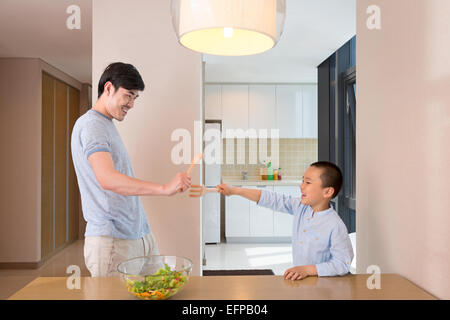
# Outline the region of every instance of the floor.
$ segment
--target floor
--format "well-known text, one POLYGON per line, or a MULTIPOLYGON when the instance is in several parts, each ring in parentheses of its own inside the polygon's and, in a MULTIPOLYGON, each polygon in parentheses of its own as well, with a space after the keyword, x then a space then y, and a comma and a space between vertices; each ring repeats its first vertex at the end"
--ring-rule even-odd
MULTIPOLYGON (((261 269, 272 269, 275 275, 283 275, 286 269, 292 267, 292 251, 290 243, 269 243, 265 244, 237 243, 221 243, 219 244, 209 244, 205 245, 206 266, 202 266, 204 270, 218 270, 261 269)), ((356 233, 350 233, 350 237, 352 244, 355 257, 353 259, 350 272, 356 274, 356 233)))
POLYGON ((84 240, 78 240, 67 247, 49 259, 38 269, 16 269, 12 270, 4 269, 0 269, 0 300, 4 300, 36 278, 41 276, 48 277, 67 277, 72 273, 66 273, 67 268, 72 265, 76 265, 80 267, 80 276, 90 276, 89 272, 85 266, 84 261, 83 248, 84 244, 84 240))
POLYGON ((290 243, 265 244, 235 243, 221 243, 219 244, 209 244, 205 245, 205 249, 206 265, 202 268, 206 270, 257 269, 272 269, 275 275, 282 275, 286 269, 292 266, 292 249, 290 243))

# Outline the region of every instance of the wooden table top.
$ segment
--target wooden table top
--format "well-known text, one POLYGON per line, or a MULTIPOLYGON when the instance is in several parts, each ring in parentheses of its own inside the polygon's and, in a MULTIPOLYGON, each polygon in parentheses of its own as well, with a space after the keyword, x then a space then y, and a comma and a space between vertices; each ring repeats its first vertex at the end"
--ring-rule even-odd
MULTIPOLYGON (((427 300, 435 298, 406 279, 396 274, 381 274, 381 289, 368 289, 366 283, 370 275, 359 274, 340 277, 311 277, 298 281, 284 280, 282 276, 191 276, 187 284, 177 295, 173 296, 170 300, 358 300, 362 299, 375 300, 381 299, 388 300, 394 299, 403 300, 427 300)), ((80 277, 81 289, 68 290, 66 284, 68 277, 39 277, 8 298, 12 300, 120 300, 137 299, 126 291, 125 283, 118 277, 102 278, 80 277)))

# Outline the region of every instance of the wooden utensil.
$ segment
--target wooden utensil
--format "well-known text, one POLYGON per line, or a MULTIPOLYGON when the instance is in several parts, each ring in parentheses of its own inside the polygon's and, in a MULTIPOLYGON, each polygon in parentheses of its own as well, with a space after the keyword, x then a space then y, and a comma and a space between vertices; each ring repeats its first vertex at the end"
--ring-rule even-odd
POLYGON ((219 192, 217 188, 207 188, 201 185, 192 185, 190 189, 190 193, 189 196, 192 197, 202 197, 204 194, 214 192, 219 192))
POLYGON ((188 174, 186 175, 190 175, 190 174, 195 164, 201 160, 203 156, 203 153, 200 153, 196 155, 193 159, 189 168, 186 173, 188 174))

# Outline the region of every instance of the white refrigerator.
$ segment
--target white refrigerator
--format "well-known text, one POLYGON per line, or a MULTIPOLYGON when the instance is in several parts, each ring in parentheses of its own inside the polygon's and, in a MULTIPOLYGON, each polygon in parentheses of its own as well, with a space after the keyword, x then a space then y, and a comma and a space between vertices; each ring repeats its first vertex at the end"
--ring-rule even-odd
MULTIPOLYGON (((202 196, 204 220, 203 229, 204 243, 220 243, 220 213, 221 209, 220 202, 220 193, 208 193, 202 196)), ((221 183, 221 163, 207 164, 205 161, 205 187, 210 188, 214 188, 221 183)), ((221 130, 221 123, 205 123, 205 132, 209 129, 214 129, 221 130)), ((220 149, 222 152, 222 145, 220 141, 220 149)))

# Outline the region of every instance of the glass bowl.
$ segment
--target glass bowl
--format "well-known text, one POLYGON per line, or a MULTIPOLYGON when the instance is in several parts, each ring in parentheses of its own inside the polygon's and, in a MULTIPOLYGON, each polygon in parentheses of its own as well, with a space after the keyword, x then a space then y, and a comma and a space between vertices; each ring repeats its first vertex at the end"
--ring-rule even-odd
POLYGON ((141 299, 148 300, 162 300, 167 299, 176 294, 188 282, 192 269, 192 261, 184 257, 156 255, 133 258, 122 262, 118 265, 117 269, 121 278, 125 282, 128 292, 141 299))

